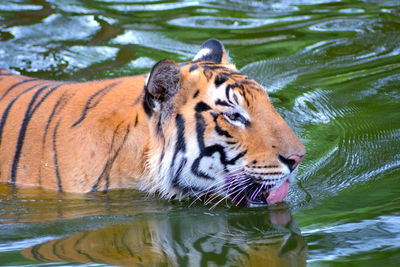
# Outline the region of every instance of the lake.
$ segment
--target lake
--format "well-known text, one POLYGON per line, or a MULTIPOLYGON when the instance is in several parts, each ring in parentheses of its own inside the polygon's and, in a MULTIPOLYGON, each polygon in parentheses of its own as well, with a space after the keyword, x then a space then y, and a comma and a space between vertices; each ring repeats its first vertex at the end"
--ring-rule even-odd
POLYGON ((107 193, 79 194, 62 194, 35 188, 14 188, 0 183, 0 266, 62 266, 66 265, 99 266, 115 265, 136 266, 400 266, 400 2, 395 0, 382 1, 298 0, 251 1, 239 0, 206 1, 66 0, 2 0, 0 6, 0 67, 24 75, 47 79, 85 81, 146 73, 159 60, 170 58, 178 62, 190 61, 206 39, 215 38, 223 42, 231 59, 243 73, 258 81, 267 91, 273 104, 303 142, 308 152, 285 202, 269 207, 241 208, 226 202, 214 207, 191 201, 168 201, 133 190, 115 190, 107 193))

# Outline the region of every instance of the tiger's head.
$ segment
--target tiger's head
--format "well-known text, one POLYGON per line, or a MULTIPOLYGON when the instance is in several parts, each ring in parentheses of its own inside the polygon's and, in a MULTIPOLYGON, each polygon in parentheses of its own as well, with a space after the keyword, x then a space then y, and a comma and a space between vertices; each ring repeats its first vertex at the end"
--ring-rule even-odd
POLYGON ((224 47, 219 41, 212 39, 205 42, 191 63, 178 64, 171 60, 160 61, 154 66, 147 78, 142 102, 144 110, 149 118, 150 128, 150 146, 147 152, 149 176, 153 178, 142 185, 147 191, 157 192, 166 197, 197 197, 208 196, 207 202, 219 197, 220 201, 229 197, 236 205, 246 205, 269 204, 282 201, 288 192, 289 184, 293 180, 298 166, 305 154, 304 146, 295 134, 273 107, 264 88, 255 81, 240 73, 235 66, 228 62, 224 47))

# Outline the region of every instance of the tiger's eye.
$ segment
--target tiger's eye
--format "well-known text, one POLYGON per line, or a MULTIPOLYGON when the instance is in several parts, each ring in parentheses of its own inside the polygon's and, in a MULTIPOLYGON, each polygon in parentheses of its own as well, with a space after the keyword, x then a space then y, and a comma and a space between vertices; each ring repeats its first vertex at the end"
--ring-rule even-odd
POLYGON ((237 122, 246 126, 249 126, 250 124, 250 123, 244 116, 237 112, 232 112, 234 113, 222 113, 226 119, 227 120, 234 125, 238 126, 237 125, 237 122))
POLYGON ((228 117, 229 119, 234 121, 237 120, 238 120, 238 119, 241 115, 238 113, 231 113, 233 114, 229 114, 228 117))

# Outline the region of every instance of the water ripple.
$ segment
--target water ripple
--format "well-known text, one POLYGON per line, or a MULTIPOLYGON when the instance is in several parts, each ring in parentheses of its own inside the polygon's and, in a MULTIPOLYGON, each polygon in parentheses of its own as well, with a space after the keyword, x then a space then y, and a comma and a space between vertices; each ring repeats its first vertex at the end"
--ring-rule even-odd
POLYGON ((151 4, 143 5, 136 5, 138 4, 132 5, 133 4, 127 5, 113 5, 109 7, 111 9, 124 12, 141 11, 165 11, 174 9, 178 9, 188 7, 192 7, 199 6, 199 2, 197 1, 182 1, 184 2, 170 3, 151 4))
POLYGON ((331 261, 341 257, 347 257, 353 254, 383 249, 387 249, 396 248, 400 241, 400 235, 397 230, 400 229, 400 213, 396 216, 380 216, 375 219, 369 220, 364 220, 360 222, 335 225, 308 231, 303 231, 304 236, 313 235, 313 239, 307 244, 312 250, 310 263, 318 261, 331 261), (329 244, 334 244, 335 250, 331 252, 329 244), (363 235, 362 239, 358 238, 363 235))
POLYGON ((86 68, 96 63, 99 63, 110 59, 115 58, 119 49, 117 48, 102 46, 89 46, 91 47, 83 46, 73 46, 66 50, 61 52, 60 55, 68 64, 67 68, 72 69, 81 69, 86 68))
POLYGON ((326 21, 310 26, 309 29, 313 31, 353 31, 359 33, 363 33, 368 31, 372 32, 374 31, 372 27, 372 25, 376 25, 377 21, 376 19, 369 20, 353 19, 338 19, 336 20, 332 20, 326 21))
POLYGON ((9 11, 7 12, 14 11, 19 11, 34 10, 38 10, 42 9, 42 6, 38 5, 15 3, 13 2, 15 1, 3 0, 1 5, 0 6, 0 11, 9 11))
POLYGON ((100 25, 94 18, 94 16, 88 16, 70 17, 59 14, 53 14, 46 18, 39 24, 24 26, 16 26, 4 29, 13 35, 15 40, 19 42, 28 42, 32 44, 36 44, 40 43, 43 44, 56 41, 63 41, 82 40, 90 36, 100 29, 100 25), (69 30, 74 28, 74 31, 69 30))
POLYGON ((99 10, 92 8, 94 7, 89 7, 85 5, 78 0, 65 0, 61 1, 55 0, 47 0, 53 7, 64 12, 70 13, 83 14, 95 14, 100 12, 99 10))
POLYGON ((260 19, 253 19, 222 17, 198 16, 187 17, 174 19, 169 21, 168 24, 184 27, 202 28, 219 29, 244 29, 261 27, 266 25, 278 23, 285 22, 301 21, 310 19, 310 16, 304 16, 276 18, 260 19))
POLYGON ((171 52, 185 56, 184 58, 187 60, 187 58, 192 58, 201 47, 198 45, 190 45, 179 42, 164 36, 165 35, 143 31, 128 30, 110 41, 111 44, 133 44, 159 49, 165 51, 171 52))

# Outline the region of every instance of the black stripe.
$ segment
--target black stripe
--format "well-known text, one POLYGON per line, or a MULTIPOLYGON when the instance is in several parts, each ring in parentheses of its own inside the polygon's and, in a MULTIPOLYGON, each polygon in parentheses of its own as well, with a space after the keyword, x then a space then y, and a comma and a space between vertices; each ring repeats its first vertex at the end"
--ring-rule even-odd
POLYGON ((237 95, 235 94, 233 94, 234 102, 235 100, 236 104, 240 105, 239 104, 239 101, 237 95))
POLYGON ((199 64, 201 65, 201 66, 206 69, 211 70, 225 70, 227 71, 231 69, 226 68, 226 67, 219 64, 212 63, 208 62, 203 62, 199 64))
POLYGON ((53 134, 53 160, 55 168, 55 173, 57 181, 58 188, 58 192, 63 192, 62 185, 62 181, 59 168, 58 161, 57 147, 56 144, 57 132, 60 122, 61 121, 58 121, 54 129, 53 134))
MULTIPOLYGON (((47 136, 48 130, 55 115, 59 113, 66 105, 71 98, 72 98, 74 94, 70 95, 69 97, 65 97, 67 92, 64 92, 58 100, 54 106, 52 111, 47 121, 46 125, 42 138, 42 159, 44 154, 45 148, 45 144, 47 136)), ((39 177, 39 185, 41 185, 42 184, 41 179, 41 170, 40 168, 39 177)))
POLYGON ((67 93, 68 92, 64 92, 60 97, 54 106, 50 115, 47 121, 46 125, 42 139, 42 150, 43 150, 45 143, 48 130, 53 119, 55 115, 59 113, 66 105, 71 98, 72 98, 74 94, 70 96, 66 97, 67 93))
POLYGON ((199 146, 200 151, 204 150, 205 145, 204 144, 205 123, 204 117, 200 114, 200 113, 196 113, 195 115, 196 121, 196 127, 197 139, 199 146))
POLYGON ((211 107, 204 102, 200 101, 202 102, 198 102, 195 107, 195 111, 198 113, 206 111, 211 110, 211 107))
MULTIPOLYGON (((114 162, 118 156, 122 148, 125 144, 127 139, 130 132, 130 125, 128 125, 127 129, 122 142, 115 153, 110 162, 110 172, 112 167, 112 166, 114 162)), ((106 186, 105 191, 107 191, 109 187, 109 172, 108 175, 106 178, 106 186)))
POLYGON ((247 154, 247 150, 240 152, 233 158, 231 159, 227 159, 226 152, 225 154, 224 147, 221 145, 217 144, 215 145, 209 146, 204 148, 204 149, 200 158, 201 160, 201 157, 210 157, 212 155, 217 152, 220 154, 220 159, 222 164, 226 166, 227 165, 234 165, 238 159, 242 158, 243 156, 247 154))
MULTIPOLYGON (((105 187, 103 191, 107 192, 109 188, 110 178, 110 173, 114 162, 118 156, 122 148, 126 142, 128 136, 130 132, 130 125, 128 125, 127 129, 122 142, 118 148, 117 149, 114 155, 109 159, 107 161, 104 167, 102 172, 97 179, 96 183, 92 186, 91 192, 96 192, 100 183, 104 176, 105 182, 105 187)), ((117 136, 118 129, 122 124, 121 122, 115 129, 112 141, 110 148, 110 155, 113 150, 116 136, 117 136)))
MULTIPOLYGON (((105 177, 106 175, 106 181, 108 177, 109 176, 105 173, 110 170, 109 169, 110 163, 108 159, 101 173, 97 179, 96 183, 92 186, 91 192, 95 192, 97 190, 100 183, 104 176, 105 177)), ((110 149, 109 153, 112 153, 113 147, 114 147, 115 139, 117 135, 118 131, 122 124, 122 123, 123 122, 119 123, 113 133, 112 141, 111 142, 110 149)))
POLYGON ((190 72, 194 71, 195 70, 200 66, 194 64, 190 66, 189 71, 190 72))
POLYGON ((201 90, 196 90, 196 91, 193 96, 193 98, 195 98, 199 95, 200 91, 201 90))
POLYGON ((121 83, 121 81, 107 85, 106 87, 105 87, 99 90, 95 93, 89 97, 83 110, 81 116, 71 127, 74 127, 83 121, 86 117, 87 113, 89 110, 90 109, 95 108, 102 100, 107 93, 114 87, 121 83))
POLYGON ((204 156, 203 154, 205 150, 204 136, 205 130, 205 122, 204 118, 200 113, 196 113, 195 115, 196 121, 196 127, 197 139, 199 147, 200 153, 199 157, 194 161, 191 167, 191 171, 196 175, 203 178, 213 180, 214 178, 202 172, 198 169, 201 160, 204 156))
POLYGON ((17 141, 16 148, 12 165, 11 172, 11 183, 15 184, 16 178, 17 168, 18 166, 20 155, 22 149, 23 141, 25 134, 28 122, 27 117, 28 117, 34 102, 40 93, 44 90, 48 88, 48 86, 44 86, 35 92, 35 93, 30 103, 29 104, 27 109, 22 123, 17 141))
POLYGON ((214 117, 215 127, 215 131, 216 131, 218 135, 227 137, 228 138, 232 138, 232 134, 231 136, 228 131, 222 129, 219 125, 217 121, 217 118, 219 117, 214 117))
POLYGON ((231 100, 229 94, 230 90, 239 86, 238 85, 236 82, 235 84, 231 84, 226 86, 225 91, 226 98, 230 104, 231 103, 233 106, 234 104, 231 100))
POLYGON ((154 103, 154 97, 148 92, 147 91, 145 87, 145 93, 142 101, 142 105, 145 112, 148 117, 151 117, 153 113, 154 103))
POLYGON ((37 81, 38 79, 33 78, 31 79, 27 79, 20 82, 14 84, 6 90, 0 99, 0 101, 12 90, 20 85, 22 85, 22 84, 34 81, 37 81))
POLYGON ((173 156, 170 167, 171 175, 173 178, 172 182, 173 186, 179 186, 179 177, 181 172, 183 168, 186 163, 185 158, 181 160, 180 165, 174 175, 174 172, 173 174, 175 168, 175 164, 178 153, 182 150, 183 154, 186 152, 185 130, 185 121, 181 114, 177 114, 176 117, 175 121, 177 130, 177 140, 175 144, 175 147, 173 156), (183 161, 185 161, 184 165, 183 161))
POLYGON ((64 84, 60 84, 50 89, 38 102, 34 107, 34 105, 36 100, 43 91, 49 87, 48 85, 42 87, 36 91, 29 104, 27 109, 22 123, 17 141, 17 143, 13 162, 11 172, 11 183, 15 183, 18 169, 18 165, 21 154, 22 149, 24 142, 27 128, 30 121, 32 117, 37 109, 43 102, 46 98, 58 88, 64 84))
POLYGON ((177 114, 176 117, 176 124, 178 136, 177 134, 177 140, 175 149, 175 153, 177 153, 177 151, 181 151, 186 152, 185 132, 185 121, 182 116, 181 114, 177 114))
POLYGON ((216 87, 218 87, 222 84, 228 80, 228 77, 223 74, 218 74, 215 78, 214 82, 216 87))
POLYGON ((217 99, 215 102, 216 105, 218 105, 230 107, 234 107, 234 106, 223 100, 217 99))
POLYGON ((1 147, 2 140, 2 136, 4 128, 5 125, 10 111, 15 102, 23 95, 34 89, 41 84, 36 84, 22 92, 18 95, 9 103, 7 107, 4 111, 2 115, 2 118, 0 124, 0 145, 1 147))
POLYGON ((135 128, 138 124, 138 112, 136 115, 134 126, 135 128))
POLYGON ((156 126, 156 131, 157 135, 165 136, 163 134, 161 120, 162 120, 161 113, 160 113, 158 117, 158 120, 156 126))
POLYGON ((242 81, 242 85, 243 84, 250 87, 252 89, 258 91, 265 91, 261 89, 259 84, 255 81, 247 77, 244 77, 246 78, 242 81))
POLYGON ((183 188, 180 184, 180 176, 187 162, 187 159, 184 157, 183 157, 179 164, 178 168, 173 177, 172 184, 174 187, 183 188))
POLYGON ((234 165, 236 162, 238 160, 246 155, 248 151, 246 150, 244 151, 243 151, 237 154, 236 157, 235 157, 232 159, 227 161, 227 164, 232 165, 234 165))
POLYGON ((255 176, 259 177, 271 175, 279 175, 283 173, 281 172, 261 172, 259 173, 249 173, 247 174, 255 177, 257 177, 255 176))
MULTIPOLYGON (((109 173, 111 165, 110 164, 110 160, 107 160, 107 161, 103 169, 96 182, 92 187, 91 192, 92 192, 96 191, 103 177, 105 177, 106 183, 106 187, 108 190, 109 182, 109 173)), ((118 131, 122 124, 122 122, 118 124, 113 133, 112 141, 111 142, 110 149, 109 153, 111 154, 114 147, 115 141, 118 131)))
POLYGON ((231 69, 227 67, 222 65, 209 62, 202 62, 200 63, 201 67, 202 67, 211 71, 217 70, 222 74, 226 76, 234 76, 247 77, 241 73, 231 69))
POLYGON ((105 175, 107 177, 109 176, 106 174, 109 169, 109 163, 108 159, 101 173, 97 179, 95 184, 92 187, 90 191, 90 192, 94 192, 97 191, 99 185, 105 175))
POLYGON ((247 105, 247 106, 251 106, 250 105, 249 101, 247 97, 247 93, 250 94, 251 94, 247 88, 246 89, 245 91, 243 84, 240 84, 240 88, 242 92, 242 95, 247 105))
POLYGON ((186 152, 186 148, 185 133, 185 121, 182 116, 181 114, 177 114, 176 117, 177 138, 177 140, 175 146, 174 154, 172 162, 172 166, 174 165, 174 161, 176 156, 179 151, 186 152))

